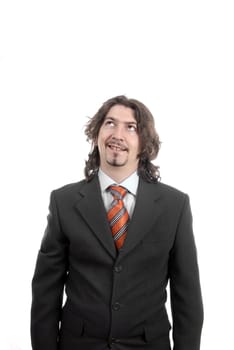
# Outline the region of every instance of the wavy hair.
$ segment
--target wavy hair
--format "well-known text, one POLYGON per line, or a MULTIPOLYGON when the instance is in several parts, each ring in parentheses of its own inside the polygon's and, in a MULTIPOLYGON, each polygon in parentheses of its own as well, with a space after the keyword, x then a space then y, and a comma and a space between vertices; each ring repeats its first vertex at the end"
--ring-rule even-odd
POLYGON ((134 115, 137 123, 138 134, 140 139, 141 149, 139 154, 138 175, 148 182, 157 182, 160 178, 159 167, 154 165, 152 162, 157 156, 159 151, 161 142, 160 141, 159 136, 156 130, 153 116, 147 107, 139 101, 135 99, 130 99, 123 95, 112 98, 103 103, 103 104, 94 116, 89 121, 86 125, 85 134, 87 137, 87 141, 91 142, 92 147, 85 165, 84 173, 87 181, 90 181, 98 171, 100 164, 100 157, 98 148, 95 142, 97 140, 100 129, 110 108, 116 105, 122 105, 130 108, 134 111, 134 115))

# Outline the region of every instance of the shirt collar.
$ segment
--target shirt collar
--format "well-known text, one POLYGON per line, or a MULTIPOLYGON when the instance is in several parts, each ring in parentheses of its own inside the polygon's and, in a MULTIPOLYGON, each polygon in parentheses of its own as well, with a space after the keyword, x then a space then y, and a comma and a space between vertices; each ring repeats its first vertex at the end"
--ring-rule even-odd
POLYGON ((124 187, 131 193, 136 196, 138 184, 139 182, 139 177, 136 171, 123 181, 121 183, 117 183, 111 178, 106 174, 99 168, 98 176, 102 193, 105 192, 105 191, 109 186, 114 184, 123 186, 124 187))

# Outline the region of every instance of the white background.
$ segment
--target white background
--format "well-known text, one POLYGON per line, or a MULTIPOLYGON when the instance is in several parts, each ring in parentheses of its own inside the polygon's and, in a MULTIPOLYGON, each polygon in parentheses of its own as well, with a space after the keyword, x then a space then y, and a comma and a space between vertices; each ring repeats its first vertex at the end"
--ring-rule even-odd
POLYGON ((122 93, 138 99, 147 105, 155 117, 156 126, 162 141, 162 147, 157 162, 161 168, 162 181, 189 193, 194 217, 194 227, 198 253, 205 312, 205 319, 201 350, 233 349, 233 295, 233 239, 233 127, 231 123, 234 116, 233 98, 234 94, 234 20, 233 1, 200 0, 194 1, 107 0, 63 1, 24 1, 2 0, 0 4, 0 133, 1 197, 0 294, 0 348, 4 350, 30 350, 29 321, 31 297, 31 281, 37 253, 46 223, 50 191, 67 183, 77 181, 83 177, 83 167, 89 148, 84 135, 84 125, 106 99, 122 93))

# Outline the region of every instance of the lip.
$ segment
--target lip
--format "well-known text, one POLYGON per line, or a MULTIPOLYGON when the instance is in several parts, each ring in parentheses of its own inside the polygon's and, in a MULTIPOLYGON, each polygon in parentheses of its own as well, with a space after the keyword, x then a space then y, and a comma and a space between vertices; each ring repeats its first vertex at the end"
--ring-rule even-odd
POLYGON ((118 152, 123 151, 127 151, 127 148, 124 146, 119 144, 113 143, 109 143, 108 142, 107 147, 114 151, 118 152))

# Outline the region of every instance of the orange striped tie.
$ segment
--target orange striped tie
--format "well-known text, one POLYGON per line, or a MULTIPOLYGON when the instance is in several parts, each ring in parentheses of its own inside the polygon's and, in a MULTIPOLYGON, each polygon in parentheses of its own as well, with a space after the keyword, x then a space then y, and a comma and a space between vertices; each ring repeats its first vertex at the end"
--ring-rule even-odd
POLYGON ((108 220, 110 224, 112 232, 112 233, 117 249, 121 248, 124 242, 127 232, 127 228, 129 220, 129 215, 124 205, 123 200, 124 196, 126 195, 127 191, 126 189, 120 186, 110 186, 109 189, 113 197, 113 201, 111 205, 111 207, 107 214, 108 220))

